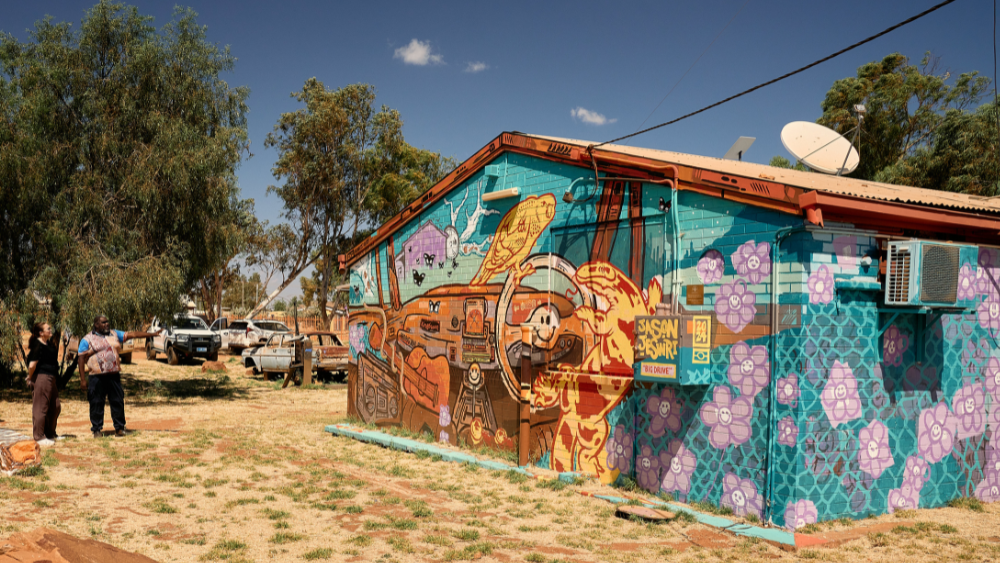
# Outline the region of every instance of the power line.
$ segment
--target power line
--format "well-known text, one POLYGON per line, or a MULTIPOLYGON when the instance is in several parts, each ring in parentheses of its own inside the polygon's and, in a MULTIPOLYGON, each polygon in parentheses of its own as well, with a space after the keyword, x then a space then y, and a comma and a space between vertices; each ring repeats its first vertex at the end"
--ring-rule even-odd
POLYGON ((756 86, 705 107, 672 120, 617 138, 594 145, 596 147, 634 137, 665 126, 673 124, 721 105, 750 93, 788 78, 839 56, 856 48, 872 41, 925 16, 957 0, 946 0, 910 18, 892 26, 878 33, 841 50, 798 69, 756 86))
POLYGON ((658 109, 662 104, 672 93, 694 67, 713 45, 743 10, 750 0, 746 0, 744 3, 726 24, 717 34, 710 43, 693 62, 681 77, 678 79, 667 93, 640 124, 640 129, 658 109))

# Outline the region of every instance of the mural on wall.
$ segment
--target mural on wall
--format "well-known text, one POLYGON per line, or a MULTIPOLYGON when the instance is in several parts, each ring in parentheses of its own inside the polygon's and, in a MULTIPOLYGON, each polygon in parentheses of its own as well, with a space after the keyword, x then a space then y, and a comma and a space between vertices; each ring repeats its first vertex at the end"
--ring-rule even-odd
POLYGON ((666 227, 662 208, 642 205, 643 186, 607 181, 596 204, 564 203, 553 196, 569 187, 578 170, 521 156, 506 172, 532 178, 520 200, 483 203, 495 180, 478 179, 454 190, 351 267, 350 375, 349 402, 353 414, 372 424, 399 424, 453 444, 516 448, 521 371, 521 325, 529 324, 533 340, 532 373, 531 449, 534 461, 556 470, 589 472, 608 484, 628 477, 648 492, 669 494, 681 501, 706 501, 794 529, 822 520, 938 505, 960 495, 1000 501, 1000 254, 983 247, 975 263, 960 264, 959 292, 976 300, 967 314, 880 313, 878 292, 841 287, 838 279, 876 278, 878 262, 866 265, 880 250, 872 236, 798 232, 774 248, 775 233, 802 219, 685 191, 678 198, 680 224, 666 227), (676 280, 704 291, 698 300, 680 301, 678 314, 713 316, 708 384, 686 385, 635 382, 635 317, 652 315, 676 280), (673 271, 664 259, 668 227, 685 234, 673 271), (784 289, 772 296, 775 275, 784 289))

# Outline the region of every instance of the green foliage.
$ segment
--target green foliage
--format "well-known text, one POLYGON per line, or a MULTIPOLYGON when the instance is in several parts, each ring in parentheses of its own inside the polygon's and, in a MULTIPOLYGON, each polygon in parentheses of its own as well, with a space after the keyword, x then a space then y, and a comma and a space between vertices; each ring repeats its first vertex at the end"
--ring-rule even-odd
POLYGON ((284 216, 291 227, 286 231, 270 233, 272 241, 262 259, 276 266, 289 281, 310 265, 315 264, 314 282, 303 286, 308 291, 310 303, 315 297, 324 325, 329 321, 324 304, 329 301, 331 288, 343 281, 339 273, 337 256, 368 235, 366 229, 384 222, 436 183, 455 164, 452 159, 408 145, 403 138, 401 117, 398 111, 385 107, 375 108, 375 88, 367 84, 355 84, 331 91, 320 81, 311 78, 292 96, 306 107, 296 111, 282 114, 264 146, 277 148, 279 156, 271 172, 284 184, 268 187, 268 193, 276 193, 284 202, 284 216))
MULTIPOLYGON (((180 308, 178 297, 203 276, 221 266, 239 244, 240 225, 252 216, 252 201, 240 200, 235 172, 248 145, 246 123, 248 88, 231 88, 219 75, 233 71, 235 59, 228 50, 211 43, 191 10, 176 9, 174 20, 157 30, 135 8, 103 1, 88 10, 79 26, 45 20, 38 22, 25 43, 8 34, 0 34, 0 148, 0 249, 0 334, 11 334, 15 320, 27 325, 38 312, 24 300, 27 289, 51 299, 50 321, 59 321, 79 334, 88 330, 95 314, 106 314, 117 328, 137 326, 153 315, 167 316, 180 308)), ((0 361, 12 362, 10 343, 0 342, 0 361)))
POLYGON ((938 73, 938 60, 926 54, 919 66, 910 64, 908 58, 898 53, 894 53, 881 60, 862 65, 855 76, 835 81, 821 105, 823 114, 817 122, 844 135, 858 124, 852 108, 858 103, 866 107, 860 138, 861 163, 851 177, 987 195, 996 193, 996 166, 983 166, 982 160, 995 159, 997 138, 995 117, 989 108, 970 114, 967 109, 975 107, 989 87, 990 80, 973 72, 961 74, 953 80, 949 72, 938 73), (946 171, 959 172, 960 178, 950 182, 946 171), (993 115, 992 132, 982 126, 989 123, 993 115))
POLYGON ((773 156, 769 163, 770 166, 775 167, 789 169, 794 169, 799 171, 810 172, 809 168, 800 162, 797 162, 793 165, 788 159, 781 156, 773 156))

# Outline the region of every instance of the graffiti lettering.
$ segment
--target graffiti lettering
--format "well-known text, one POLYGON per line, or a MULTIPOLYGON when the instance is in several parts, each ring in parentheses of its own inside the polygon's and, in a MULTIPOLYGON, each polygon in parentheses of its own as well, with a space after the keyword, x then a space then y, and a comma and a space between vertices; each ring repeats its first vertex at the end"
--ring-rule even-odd
POLYGON ((676 360, 679 346, 679 317, 668 317, 666 318, 642 318, 637 321, 636 347, 642 357, 670 360, 676 360))

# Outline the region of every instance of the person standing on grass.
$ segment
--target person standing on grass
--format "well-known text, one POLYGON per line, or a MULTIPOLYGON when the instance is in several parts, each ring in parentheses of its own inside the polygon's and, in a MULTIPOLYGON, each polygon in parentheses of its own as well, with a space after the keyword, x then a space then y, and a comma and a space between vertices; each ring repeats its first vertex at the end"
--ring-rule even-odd
POLYGON ((106 399, 109 405, 116 438, 125 436, 124 391, 121 383, 119 351, 125 341, 134 338, 146 338, 155 336, 159 331, 152 333, 140 331, 124 332, 110 329, 110 324, 106 316, 101 315, 95 318, 92 332, 80 340, 78 352, 78 363, 82 388, 87 394, 90 407, 91 430, 94 438, 101 438, 104 422, 104 407, 106 399))
POLYGON ((58 342, 52 340, 52 327, 47 323, 37 323, 32 326, 29 344, 27 386, 33 390, 32 418, 33 438, 40 446, 52 446, 55 440, 63 439, 56 432, 56 423, 62 408, 58 396, 58 375, 59 371, 58 352, 58 342))

